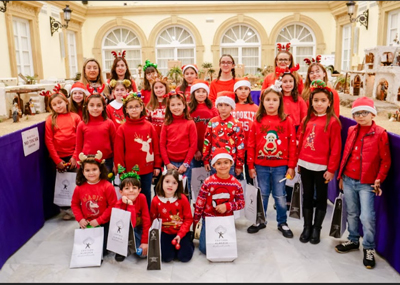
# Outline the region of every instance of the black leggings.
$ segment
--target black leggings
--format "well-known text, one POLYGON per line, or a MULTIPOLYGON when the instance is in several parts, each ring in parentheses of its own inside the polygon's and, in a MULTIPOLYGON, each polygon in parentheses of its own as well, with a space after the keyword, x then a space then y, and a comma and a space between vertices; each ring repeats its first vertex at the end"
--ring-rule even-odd
POLYGON ((317 171, 309 170, 303 167, 300 167, 301 179, 302 184, 304 192, 303 197, 303 208, 312 210, 313 208, 314 190, 316 186, 316 203, 317 201, 316 209, 325 212, 327 207, 327 194, 328 184, 325 183, 325 179, 323 175, 327 170, 321 171, 317 171))

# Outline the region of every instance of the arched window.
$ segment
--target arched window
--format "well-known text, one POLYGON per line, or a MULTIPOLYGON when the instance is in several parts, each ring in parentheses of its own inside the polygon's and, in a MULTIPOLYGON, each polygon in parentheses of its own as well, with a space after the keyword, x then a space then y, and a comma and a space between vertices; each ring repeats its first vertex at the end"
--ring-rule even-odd
POLYGON ((277 38, 276 43, 286 44, 290 42, 291 44, 290 52, 293 54, 294 64, 299 63, 300 67, 299 73, 303 75, 303 77, 306 75, 308 66, 304 61, 305 57, 306 58, 316 57, 315 53, 316 51, 316 45, 315 36, 313 32, 310 28, 303 24, 297 23, 299 24, 292 24, 287 26, 282 29, 277 38))
POLYGON ((137 66, 142 63, 141 56, 141 45, 139 40, 136 34, 132 31, 126 28, 115 28, 108 33, 103 40, 102 49, 102 59, 103 57, 102 69, 104 78, 107 78, 106 74, 110 73, 114 58, 111 52, 114 51, 119 52, 126 51, 125 60, 126 58, 131 75, 135 78, 137 74, 137 66))
POLYGON ((157 38, 156 43, 156 62, 158 65, 158 69, 165 77, 168 72, 168 61, 171 60, 177 61, 181 61, 182 65, 191 64, 196 64, 195 59, 195 44, 194 37, 188 30, 183 27, 179 26, 172 26, 165 29, 161 32, 157 38))
POLYGON ((234 58, 236 65, 243 64, 245 68, 243 75, 249 74, 253 74, 253 75, 257 73, 257 68, 261 68, 261 49, 260 38, 258 34, 254 29, 247 25, 236 25, 229 28, 224 34, 221 40, 221 54, 230 54, 234 58))

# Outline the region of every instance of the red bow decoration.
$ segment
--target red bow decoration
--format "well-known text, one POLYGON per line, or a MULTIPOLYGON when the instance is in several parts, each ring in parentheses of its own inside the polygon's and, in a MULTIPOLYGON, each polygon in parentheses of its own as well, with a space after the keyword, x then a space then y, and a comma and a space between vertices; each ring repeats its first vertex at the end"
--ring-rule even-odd
POLYGON ((285 73, 293 73, 294 71, 298 71, 300 68, 299 64, 296 64, 296 65, 289 69, 288 67, 284 68, 276 67, 275 70, 276 75, 279 76, 285 73))
POLYGON ((287 43, 286 45, 283 45, 279 43, 277 44, 278 52, 285 51, 289 51, 291 43, 287 43))
POLYGON ((164 95, 163 94, 163 98, 169 98, 170 96, 177 95, 182 96, 180 97, 185 98, 184 95, 185 94, 181 91, 176 92, 173 90, 168 93, 164 95))
POLYGON ((95 88, 90 86, 91 85, 87 84, 87 89, 90 94, 86 97, 86 102, 88 98, 92 95, 97 94, 101 94, 105 87, 105 86, 104 82, 102 86, 97 88, 97 92, 95 92, 95 88))
POLYGON ((313 63, 320 63, 321 61, 321 55, 316 55, 318 56, 314 59, 315 58, 311 58, 311 61, 309 58, 305 58, 304 61, 305 61, 307 65, 311 65, 313 63))
POLYGON ((122 51, 122 54, 120 51, 117 56, 117 53, 114 51, 110 52, 113 54, 115 59, 119 58, 117 57, 124 58, 125 58, 126 52, 127 51, 122 51))
POLYGON ((43 91, 39 93, 39 95, 47 97, 50 97, 52 95, 50 91, 48 89, 47 91, 43 91))

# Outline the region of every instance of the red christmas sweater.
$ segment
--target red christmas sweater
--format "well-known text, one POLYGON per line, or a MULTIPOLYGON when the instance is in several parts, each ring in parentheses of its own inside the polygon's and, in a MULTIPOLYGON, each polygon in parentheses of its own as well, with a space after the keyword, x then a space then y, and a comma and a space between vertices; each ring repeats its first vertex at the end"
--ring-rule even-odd
POLYGON ((81 120, 79 116, 75 113, 70 112, 65 114, 58 114, 56 121, 56 125, 53 130, 51 126, 52 122, 52 115, 48 116, 45 123, 45 143, 49 152, 49 155, 56 165, 62 161, 61 157, 65 157, 69 156, 74 155, 76 144, 76 135, 77 127, 81 120))
POLYGON ((235 168, 239 168, 243 167, 244 161, 244 153, 245 149, 244 144, 244 136, 243 129, 241 123, 231 115, 226 119, 224 120, 219 116, 213 118, 209 121, 204 138, 203 157, 204 166, 205 165, 209 164, 212 159, 213 155, 212 155, 216 148, 225 148, 232 157, 235 163, 235 168))
POLYGON ((243 191, 241 184, 235 177, 231 175, 226 179, 219 178, 216 173, 210 176, 211 177, 206 178, 199 192, 196 202, 194 212, 194 225, 197 224, 202 217, 228 216, 233 215, 233 211, 239 210, 245 208, 245 203, 243 191), (215 206, 226 203, 227 211, 223 214, 218 213, 215 209, 215 206))
POLYGON ((287 165, 290 168, 295 168, 297 163, 296 152, 296 134, 292 119, 289 116, 282 122, 278 115, 272 116, 266 115, 262 118, 260 124, 256 119, 253 123, 250 131, 247 152, 247 162, 250 169, 254 169, 254 164, 264 166, 275 167, 287 165))
POLYGON ((141 97, 143 101, 145 107, 147 105, 150 100, 151 96, 151 90, 147 90, 143 89, 139 92, 141 92, 141 97))
POLYGON ((155 128, 157 132, 158 136, 160 136, 162 126, 165 118, 165 114, 166 106, 162 105, 161 101, 160 103, 159 101, 159 107, 153 111, 149 109, 146 109, 147 113, 147 117, 148 121, 152 123, 155 128))
POLYGON ((73 194, 71 202, 71 208, 75 216, 76 221, 81 221, 79 220, 85 219, 89 221, 96 219, 99 224, 104 224, 109 222, 111 214, 112 207, 116 204, 117 198, 114 186, 106 180, 101 180, 95 184, 90 184, 87 182, 75 188, 73 194))
POLYGON ((78 125, 77 131, 75 156, 77 159, 79 155, 82 151, 85 155, 90 154, 96 154, 99 149, 102 152, 103 156, 102 158, 107 159, 113 156, 113 152, 114 142, 116 132, 115 127, 113 122, 109 119, 104 120, 102 116, 94 117, 90 115, 89 121, 86 125, 82 120, 78 125))
POLYGON ((144 194, 140 193, 137 197, 133 202, 133 205, 129 205, 122 203, 121 199, 117 201, 116 205, 114 207, 131 212, 131 222, 133 227, 142 227, 142 232, 141 243, 148 244, 148 237, 149 229, 151 225, 149 212, 146 198, 144 194))
POLYGON ((250 129, 256 113, 258 109, 258 105, 254 104, 243 104, 237 103, 235 109, 231 113, 235 119, 238 119, 242 124, 245 137, 244 143, 246 148, 247 145, 249 133, 250 129))
POLYGON ((159 217, 162 221, 162 232, 173 235, 178 235, 181 239, 188 233, 193 222, 193 219, 189 201, 188 200, 185 195, 181 194, 181 200, 176 197, 166 198, 167 197, 156 196, 152 199, 150 211, 151 221, 159 217))
MULTIPOLYGON (((266 89, 272 85, 274 85, 275 82, 278 78, 275 77, 275 73, 274 72, 267 74, 267 75, 264 79, 261 90, 260 95, 261 97, 262 92, 266 89)), ((299 76, 299 80, 296 79, 297 82, 298 94, 302 94, 304 88, 304 84, 302 79, 300 75, 297 76, 299 76)))
MULTIPOLYGON (((190 94, 191 87, 191 84, 189 84, 186 88, 184 92, 185 97, 188 104, 190 101, 191 92, 190 94)), ((180 91, 181 91, 180 88, 180 86, 176 87, 175 91, 176 93, 180 91)))
POLYGON ((196 110, 193 111, 190 115, 195 123, 197 131, 197 148, 201 153, 203 149, 204 140, 204 137, 208 123, 209 122, 211 118, 218 116, 218 110, 214 107, 213 106, 210 110, 205 103, 200 103, 202 104, 198 104, 196 110))
POLYGON ((137 165, 139 168, 138 174, 141 175, 147 174, 153 172, 154 168, 161 168, 161 158, 159 148, 159 138, 153 125, 143 116, 140 119, 134 120, 127 117, 125 123, 118 128, 115 140, 114 149, 114 163, 116 166, 120 165, 126 168, 126 171, 131 171, 133 167, 137 165))
POLYGON ((286 114, 290 115, 293 121, 294 126, 299 126, 304 117, 306 117, 308 108, 307 105, 302 97, 298 96, 298 101, 296 102, 295 103, 291 95, 287 96, 283 96, 284 112, 286 114))
POLYGON ((108 118, 112 120, 115 126, 116 131, 120 125, 125 122, 125 116, 123 112, 123 104, 121 103, 119 103, 115 100, 114 100, 109 104, 108 105, 107 104, 106 111, 108 118))
POLYGON ((215 79, 211 82, 210 87, 209 98, 213 103, 215 107, 215 102, 217 98, 217 93, 223 91, 233 91, 234 89, 234 85, 236 82, 236 80, 234 79, 230 79, 232 80, 224 81, 215 79))
MULTIPOLYGON (((299 143, 297 150, 298 152, 298 159, 305 162, 323 165, 327 165, 327 170, 333 174, 338 169, 341 155, 341 148, 342 144, 341 139, 341 127, 338 121, 333 117, 331 118, 326 132, 324 131, 327 118, 326 115, 320 116, 315 116, 313 115, 306 125, 306 129, 304 133, 302 133, 302 123, 298 130, 297 135, 299 143)), ((297 162, 301 167, 301 161, 297 162)))

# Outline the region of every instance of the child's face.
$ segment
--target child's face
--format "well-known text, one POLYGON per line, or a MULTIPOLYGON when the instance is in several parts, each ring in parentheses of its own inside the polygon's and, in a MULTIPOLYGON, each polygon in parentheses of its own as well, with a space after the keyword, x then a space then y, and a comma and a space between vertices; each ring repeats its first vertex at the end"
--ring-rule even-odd
POLYGON ((92 98, 94 99, 90 99, 88 105, 88 111, 91 116, 96 117, 100 116, 101 115, 104 108, 103 103, 101 99, 102 98, 92 98))
POLYGON ((251 91, 249 87, 245 86, 241 86, 236 89, 236 93, 239 100, 239 102, 246 102, 247 99, 251 91))
POLYGON ((294 87, 294 82, 293 77, 289 75, 284 75, 282 79, 282 89, 284 93, 290 95, 290 94, 294 87))
POLYGON ((142 189, 138 187, 131 184, 126 184, 122 190, 119 190, 121 195, 122 196, 126 196, 129 200, 134 201, 135 201, 139 194, 140 194, 141 190, 142 189))
POLYGON ((218 103, 217 108, 220 115, 222 119, 225 119, 229 117, 233 109, 229 104, 223 103, 218 103))
POLYGON ((195 98, 198 103, 204 103, 207 98, 208 95, 206 90, 204 88, 200 88, 196 90, 195 90, 194 94, 195 98))
POLYGON ((122 102, 123 94, 124 96, 127 92, 126 87, 120 84, 116 86, 115 87, 115 88, 113 93, 115 97, 116 101, 121 103, 122 102))
POLYGON ((276 62, 276 66, 283 68, 287 68, 285 67, 290 66, 291 62, 290 58, 291 58, 289 54, 285 53, 279 53, 281 54, 277 55, 276 62))
POLYGON ((60 96, 56 96, 51 102, 51 106, 55 113, 56 112, 58 114, 62 114, 67 113, 67 104, 60 96))
POLYGON ((174 177, 173 175, 167 175, 166 177, 165 175, 163 182, 163 186, 164 194, 166 198, 170 198, 173 197, 178 188, 178 182, 174 177))
POLYGON ((278 112, 280 101, 279 95, 273 92, 270 92, 266 94, 263 101, 263 105, 268 115, 278 115, 278 112))
POLYGON ((96 62, 92 61, 91 61, 87 63, 85 67, 85 73, 88 80, 96 80, 98 75, 99 75, 99 68, 96 62))
POLYGON ((163 95, 167 94, 166 93, 166 87, 160 82, 156 82, 153 87, 154 89, 154 93, 158 99, 163 99, 163 95))
POLYGON ((324 80, 325 74, 321 68, 317 65, 314 65, 311 69, 309 75, 310 80, 311 82, 318 79, 323 80, 324 80))
POLYGON ((222 71, 222 72, 226 73, 230 73, 232 68, 236 67, 235 66, 231 58, 232 57, 227 56, 223 56, 220 60, 220 62, 219 66, 222 71))
POLYGON ((99 181, 100 177, 100 170, 98 165, 93 163, 85 163, 83 171, 84 178, 85 177, 89 183, 95 183, 99 181))
POLYGON ((117 62, 116 67, 116 72, 119 77, 124 77, 126 72, 127 68, 123 60, 119 60, 121 61, 117 62))
POLYGON ((374 116, 371 112, 365 111, 359 111, 355 113, 354 112, 353 117, 357 123, 361 126, 370 126, 372 125, 372 121, 374 116))
POLYGON ((72 100, 77 103, 79 104, 82 103, 83 99, 84 99, 84 95, 83 91, 77 90, 75 90, 72 94, 72 100))
POLYGON ((233 163, 230 159, 226 158, 220 158, 215 162, 213 166, 216 170, 217 174, 220 176, 225 177, 229 175, 230 168, 232 167, 233 163))
POLYGON ((184 75, 184 79, 186 80, 188 84, 192 84, 195 79, 197 79, 197 74, 193 68, 188 67, 185 71, 183 75, 184 75))
POLYGON ((128 102, 126 106, 126 112, 132 120, 133 119, 139 119, 140 117, 141 112, 143 111, 143 107, 138 100, 133 100, 129 102, 128 102))
POLYGON ((314 110, 318 115, 322 115, 326 113, 327 109, 330 105, 329 99, 328 99, 327 95, 323 92, 317 92, 319 93, 315 93, 312 99, 312 106, 314 110))
POLYGON ((157 72, 155 71, 151 71, 153 72, 146 72, 145 74, 146 78, 149 82, 153 82, 157 76, 157 72))
POLYGON ((185 110, 186 106, 187 105, 183 104, 182 100, 181 100, 177 98, 172 98, 169 102, 169 108, 172 114, 176 116, 178 116, 182 115, 183 111, 185 110))

